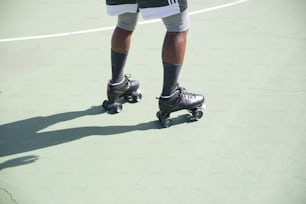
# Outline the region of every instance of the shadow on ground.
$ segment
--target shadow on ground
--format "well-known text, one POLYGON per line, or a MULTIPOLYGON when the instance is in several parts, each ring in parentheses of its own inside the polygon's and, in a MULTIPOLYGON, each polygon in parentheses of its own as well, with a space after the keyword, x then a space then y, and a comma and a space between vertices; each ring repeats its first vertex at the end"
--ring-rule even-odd
POLYGON ((70 120, 84 116, 102 114, 101 107, 96 106, 84 111, 67 112, 44 117, 35 117, 2 125, 0 125, 0 156, 6 156, 38 149, 61 144, 79 139, 85 137, 93 135, 99 135, 103 136, 112 135, 134 131, 142 131, 152 129, 160 129, 160 125, 157 121, 153 121, 129 126, 105 126, 107 127, 100 126, 78 127, 53 131, 39 132, 39 131, 57 123, 70 120))
MULTIPOLYGON (((30 151, 69 142, 93 135, 109 136, 134 131, 142 131, 162 128, 160 123, 156 120, 138 124, 137 125, 115 126, 97 126, 79 127, 43 132, 39 132, 39 131, 57 123, 74 119, 85 116, 94 115, 105 113, 101 110, 101 106, 95 106, 91 108, 83 111, 68 112, 42 117, 35 117, 27 119, 6 124, 0 125, 0 157, 7 156, 30 151)), ((184 123, 193 122, 188 114, 181 115, 173 119, 173 125, 184 123)), ((21 163, 26 162, 32 162, 27 158, 21 158, 21 163)))
POLYGON ((29 164, 33 163, 39 159, 39 157, 35 155, 28 155, 30 156, 25 156, 12 159, 6 161, 2 163, 0 163, 0 171, 7 168, 10 168, 23 165, 29 164))

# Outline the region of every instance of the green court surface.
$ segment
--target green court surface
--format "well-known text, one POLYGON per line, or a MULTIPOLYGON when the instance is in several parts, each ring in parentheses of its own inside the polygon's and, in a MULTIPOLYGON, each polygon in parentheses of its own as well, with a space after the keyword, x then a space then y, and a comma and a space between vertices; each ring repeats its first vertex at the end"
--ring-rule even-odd
POLYGON ((194 0, 189 2, 191 25, 188 38, 188 46, 184 66, 180 76, 180 84, 193 92, 205 94, 207 107, 203 119, 191 123, 185 110, 173 114, 175 124, 169 128, 161 128, 155 115, 158 109, 158 101, 154 98, 160 94, 162 83, 161 48, 165 29, 161 22, 147 22, 138 26, 134 34, 126 70, 135 79, 139 80, 144 100, 135 104, 125 103, 120 114, 108 114, 100 107, 106 96, 106 84, 110 77, 110 39, 116 19, 106 15, 104 1, 68 0, 0 0, 0 204, 208 204, 306 204, 306 27, 306 0, 250 0, 246 1, 224 0, 194 0))

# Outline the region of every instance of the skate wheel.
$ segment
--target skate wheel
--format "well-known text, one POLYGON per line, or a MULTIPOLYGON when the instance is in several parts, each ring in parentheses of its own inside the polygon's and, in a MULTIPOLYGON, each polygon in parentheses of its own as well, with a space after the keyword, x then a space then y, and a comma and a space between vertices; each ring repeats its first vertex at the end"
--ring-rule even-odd
POLYGON ((169 118, 169 114, 163 115, 162 114, 159 110, 156 114, 157 117, 160 122, 164 128, 168 128, 168 127, 172 126, 173 122, 172 119, 169 118))
POLYGON ((115 102, 117 103, 112 104, 110 108, 110 111, 113 113, 120 113, 122 110, 122 104, 115 102))
POLYGON ((104 100, 102 106, 105 110, 109 110, 109 101, 108 100, 104 100))
POLYGON ((157 111, 156 116, 159 120, 160 122, 161 120, 161 115, 159 111, 158 113, 157 111))
POLYGON ((192 114, 195 120, 198 120, 202 118, 203 114, 204 113, 200 110, 194 110, 193 109, 192 114))
POLYGON ((133 103, 141 101, 142 97, 142 95, 139 89, 137 92, 132 93, 132 102, 135 102, 133 103))
POLYGON ((168 127, 172 126, 173 122, 172 119, 167 118, 162 120, 161 119, 161 124, 162 124, 164 128, 170 128, 168 127))
POLYGON ((103 102, 102 106, 105 110, 110 112, 113 113, 120 113, 122 110, 122 104, 121 104, 117 102, 116 102, 112 104, 107 100, 103 100, 105 101, 103 102))

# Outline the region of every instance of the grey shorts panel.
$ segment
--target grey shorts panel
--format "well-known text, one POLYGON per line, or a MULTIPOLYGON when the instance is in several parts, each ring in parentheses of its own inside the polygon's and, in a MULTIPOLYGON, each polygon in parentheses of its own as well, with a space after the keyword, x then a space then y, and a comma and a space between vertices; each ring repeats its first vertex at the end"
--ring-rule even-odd
POLYGON ((190 25, 190 21, 189 16, 187 10, 186 10, 181 13, 170 16, 162 19, 163 22, 166 27, 167 31, 170 32, 180 32, 188 30, 190 25))
MULTIPOLYGON (((185 31, 189 29, 190 23, 189 16, 187 10, 184 11, 184 12, 167 17, 162 19, 163 22, 168 32, 180 32, 185 31)), ((118 22, 117 26, 121 28, 126 30, 133 31, 135 28, 137 23, 138 17, 138 13, 123 13, 125 14, 120 14, 118 17, 118 22)))
POLYGON ((138 13, 126 13, 118 15, 118 21, 117 26, 121 28, 126 30, 133 31, 135 29, 137 22, 138 17, 138 13))

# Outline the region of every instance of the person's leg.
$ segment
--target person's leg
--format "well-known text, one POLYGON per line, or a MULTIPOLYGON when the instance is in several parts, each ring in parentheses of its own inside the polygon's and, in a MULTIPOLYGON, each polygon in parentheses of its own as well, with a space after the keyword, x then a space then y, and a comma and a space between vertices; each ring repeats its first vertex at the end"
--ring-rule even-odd
POLYGON ((124 68, 130 46, 131 41, 131 37, 136 25, 137 21, 137 13, 126 13, 118 16, 118 23, 113 33, 111 41, 111 54, 112 72, 112 76, 111 83, 120 83, 124 78, 124 68))
POLYGON ((168 17, 164 18, 163 21, 167 29, 163 44, 162 54, 162 58, 164 74, 162 96, 168 96, 172 94, 175 89, 177 85, 180 72, 184 60, 187 38, 187 34, 189 26, 189 17, 187 11, 168 17))
POLYGON ((163 19, 167 29, 167 32, 165 36, 162 53, 163 68, 164 72, 163 84, 163 88, 161 96, 159 99, 159 106, 160 110, 157 115, 159 119, 166 128, 170 125, 166 122, 165 122, 171 112, 179 110, 186 109, 193 110, 193 114, 196 118, 200 118, 202 116, 202 112, 198 111, 199 107, 204 103, 204 96, 199 94, 195 94, 187 91, 183 88, 178 85, 178 80, 185 55, 187 32, 189 24, 189 20, 187 12, 185 12, 163 19))
POLYGON ((120 97, 124 97, 132 102, 138 102, 142 97, 139 88, 139 82, 136 80, 130 80, 128 76, 124 74, 124 68, 130 46, 131 37, 136 25, 137 21, 137 13, 126 13, 118 15, 118 23, 113 33, 111 43, 111 58, 112 68, 111 66, 112 73, 112 77, 107 86, 107 92, 108 100, 103 101, 103 108, 108 111, 115 113, 119 113, 122 109, 122 104, 117 101, 120 97))

